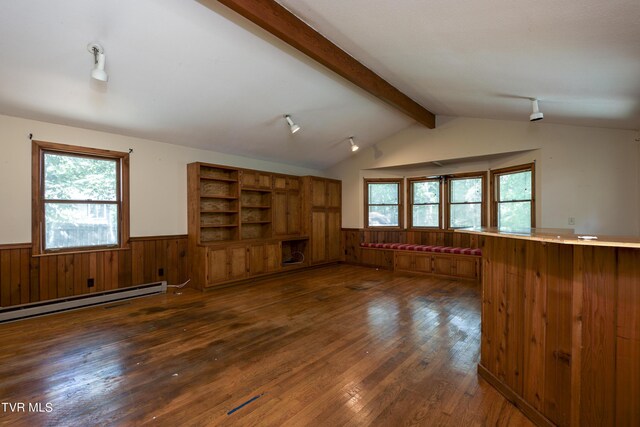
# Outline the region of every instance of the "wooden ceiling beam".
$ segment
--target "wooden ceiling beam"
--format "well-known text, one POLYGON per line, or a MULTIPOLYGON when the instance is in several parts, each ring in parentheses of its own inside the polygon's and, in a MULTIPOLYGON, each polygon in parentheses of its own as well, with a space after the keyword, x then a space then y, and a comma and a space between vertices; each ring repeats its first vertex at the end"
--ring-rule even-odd
POLYGON ((209 7, 217 1, 249 20, 349 81, 401 111, 418 122, 431 129, 435 128, 435 115, 420 105, 316 31, 274 0, 199 0, 202 4, 209 7))

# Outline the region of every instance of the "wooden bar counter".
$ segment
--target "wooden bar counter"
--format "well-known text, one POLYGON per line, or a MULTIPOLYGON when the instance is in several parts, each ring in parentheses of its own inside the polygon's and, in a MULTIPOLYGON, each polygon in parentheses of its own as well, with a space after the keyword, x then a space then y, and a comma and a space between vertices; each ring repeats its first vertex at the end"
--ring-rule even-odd
POLYGON ((460 231, 480 235, 483 254, 481 358, 478 373, 513 402, 538 425, 583 426, 640 426, 640 239, 597 236, 597 239, 587 240, 564 230, 542 229, 520 232, 505 232, 491 227, 460 231))

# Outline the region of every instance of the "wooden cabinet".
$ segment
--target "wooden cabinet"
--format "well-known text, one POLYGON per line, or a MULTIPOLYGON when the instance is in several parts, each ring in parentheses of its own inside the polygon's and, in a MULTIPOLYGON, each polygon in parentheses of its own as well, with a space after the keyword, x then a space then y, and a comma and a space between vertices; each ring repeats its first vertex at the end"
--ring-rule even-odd
POLYGON ((265 244, 259 244, 251 245, 250 250, 250 273, 252 276, 275 272, 281 268, 281 251, 279 243, 267 243, 265 244))
POLYGON ((272 194, 271 190, 250 190, 243 187, 241 191, 240 203, 241 207, 241 239, 261 239, 270 238, 272 233, 272 194))
POLYGON ((240 173, 242 188, 249 188, 265 190, 271 190, 272 186, 272 174, 265 172, 250 170, 242 170, 240 173))
POLYGON ((432 273, 432 257, 427 254, 420 254, 404 252, 396 252, 394 255, 394 269, 401 271, 411 271, 425 273, 432 273))
POLYGON ((300 179, 293 177, 276 177, 274 180, 273 203, 273 232, 274 236, 288 236, 299 235, 301 232, 301 204, 300 179))
POLYGON ((206 286, 213 286, 224 283, 240 280, 251 277, 277 272, 281 269, 281 249, 280 242, 270 242, 266 243, 244 244, 239 245, 210 247, 206 248, 206 286))
POLYGON ((189 226, 189 234, 194 237, 199 244, 212 242, 231 241, 238 239, 239 235, 239 206, 238 201, 239 195, 238 170, 211 165, 189 164, 188 169, 189 200, 188 204, 189 226))
POLYGON ((197 162, 188 165, 188 227, 189 255, 192 284, 199 289, 289 269, 301 268, 314 264, 338 261, 342 258, 341 235, 341 181, 315 177, 301 177, 197 162))
POLYGON ((342 260, 341 205, 341 181, 316 177, 305 177, 304 187, 306 193, 304 198, 306 222, 305 227, 310 235, 311 246, 310 261, 312 265, 338 261, 342 260))
POLYGON ((206 249, 206 264, 207 268, 206 277, 206 284, 208 286, 244 278, 248 275, 249 258, 246 245, 241 246, 223 247, 214 247, 206 249))
POLYGON ((450 277, 458 277, 464 279, 478 280, 480 277, 480 258, 476 256, 469 256, 453 254, 419 253, 412 252, 394 251, 394 269, 400 271, 407 271, 432 274, 450 277))

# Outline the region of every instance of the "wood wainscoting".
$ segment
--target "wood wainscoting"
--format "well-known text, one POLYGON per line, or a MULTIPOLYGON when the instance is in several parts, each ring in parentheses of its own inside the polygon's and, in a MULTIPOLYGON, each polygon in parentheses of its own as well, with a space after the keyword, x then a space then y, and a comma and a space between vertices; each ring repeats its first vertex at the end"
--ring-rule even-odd
POLYGON ((189 278, 187 247, 187 237, 183 235, 130 238, 130 249, 122 249, 54 255, 32 256, 30 243, 7 245, 0 245, 0 306, 5 307, 66 297, 87 294, 158 281, 165 280, 171 285, 182 283, 189 278), (93 279, 94 287, 88 287, 88 279, 93 279))
POLYGON ((342 240, 344 245, 345 263, 375 267, 390 270, 394 270, 394 262, 393 251, 376 250, 378 251, 364 250, 360 247, 360 242, 391 243, 402 243, 456 247, 479 248, 479 236, 446 230, 381 230, 342 228, 342 240))

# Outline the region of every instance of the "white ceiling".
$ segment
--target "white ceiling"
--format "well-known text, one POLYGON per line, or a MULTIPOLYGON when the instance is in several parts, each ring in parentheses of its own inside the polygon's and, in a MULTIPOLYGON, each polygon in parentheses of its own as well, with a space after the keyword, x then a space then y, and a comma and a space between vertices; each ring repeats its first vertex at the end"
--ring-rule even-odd
MULTIPOLYGON (((213 11, 192 0, 64 0, 4 0, 0 18, 0 113, 107 131, 200 148, 323 169, 352 155, 346 138, 353 134, 361 146, 372 145, 415 122, 330 72, 219 4, 213 11), (104 46, 110 82, 101 84, 88 78, 93 60, 85 45, 96 40, 104 46), (291 136, 281 116, 288 112, 304 129, 291 136)), ((547 122, 631 129, 640 129, 640 0, 540 0, 536 2, 517 0, 393 0, 279 0, 286 7, 402 91, 434 113, 444 115, 527 120, 530 104, 525 98, 538 97, 547 122)))

